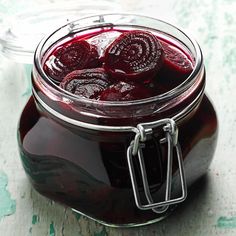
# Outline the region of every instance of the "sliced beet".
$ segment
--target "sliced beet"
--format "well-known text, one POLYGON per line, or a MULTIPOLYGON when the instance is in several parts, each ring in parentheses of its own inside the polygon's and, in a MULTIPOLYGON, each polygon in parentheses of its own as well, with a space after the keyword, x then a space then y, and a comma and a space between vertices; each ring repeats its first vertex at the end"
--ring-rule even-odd
POLYGON ((105 51, 105 67, 113 77, 122 80, 127 79, 125 80, 147 79, 157 73, 162 65, 163 59, 163 50, 156 36, 149 32, 137 30, 132 30, 134 31, 125 32, 120 35, 105 51))
POLYGON ((76 70, 70 73, 64 78, 60 84, 60 87, 69 92, 82 97, 92 99, 97 99, 101 92, 107 88, 110 84, 110 82, 106 73, 103 68, 93 68, 95 69, 90 69, 76 70))
POLYGON ((176 47, 168 43, 168 44, 164 42, 161 43, 164 51, 164 66, 166 66, 171 70, 173 70, 177 72, 178 73, 184 74, 188 74, 192 72, 193 68, 192 62, 190 60, 183 52, 176 47))
POLYGON ((53 79, 60 82, 67 74, 75 70, 77 70, 87 68, 92 68, 100 66, 99 63, 99 58, 96 46, 92 45, 91 45, 87 42, 83 40, 75 42, 73 42, 67 45, 64 45, 56 50, 49 58, 45 64, 44 68, 47 74, 53 79))
POLYGON ((163 86, 164 86, 166 90, 170 90, 181 84, 182 82, 186 80, 191 73, 193 69, 193 64, 192 62, 187 55, 175 46, 169 43, 161 42, 164 52, 164 61, 162 67, 156 76, 154 80, 158 87, 163 86))
POLYGON ((147 98, 152 96, 152 94, 151 90, 150 90, 143 85, 139 84, 132 84, 125 82, 121 81, 114 84, 113 84, 102 92, 100 96, 100 100, 107 101, 129 101, 142 99, 147 98))

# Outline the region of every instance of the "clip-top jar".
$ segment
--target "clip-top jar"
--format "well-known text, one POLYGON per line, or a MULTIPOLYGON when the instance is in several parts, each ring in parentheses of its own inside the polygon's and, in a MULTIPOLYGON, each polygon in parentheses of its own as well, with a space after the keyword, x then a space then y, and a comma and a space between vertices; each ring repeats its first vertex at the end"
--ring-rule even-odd
POLYGON ((205 73, 201 51, 198 44, 191 38, 175 27, 157 19, 134 15, 106 14, 77 20, 62 27, 41 41, 35 54, 32 76, 33 95, 29 100, 22 113, 19 124, 18 135, 20 154, 24 168, 34 188, 40 193, 56 201, 60 202, 89 217, 104 224, 114 226, 130 226, 143 225, 161 220, 171 212, 177 204, 183 201, 187 195, 187 189, 205 173, 212 160, 217 138, 217 120, 215 110, 204 92, 205 84, 205 73), (194 64, 193 70, 186 80, 177 86, 164 93, 148 98, 131 101, 100 101, 78 97, 62 89, 50 79, 43 69, 45 60, 53 49, 64 42, 73 35, 100 28, 106 28, 115 26, 124 29, 136 29, 147 30, 177 44, 190 55, 194 64))

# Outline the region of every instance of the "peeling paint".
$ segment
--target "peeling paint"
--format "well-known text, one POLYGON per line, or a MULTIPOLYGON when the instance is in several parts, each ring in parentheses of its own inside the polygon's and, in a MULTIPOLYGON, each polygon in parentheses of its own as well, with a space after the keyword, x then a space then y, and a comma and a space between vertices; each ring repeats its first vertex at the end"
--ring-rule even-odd
POLYGON ((73 213, 78 221, 79 219, 80 221, 80 219, 82 215, 76 212, 73 212, 73 213))
POLYGON ((32 218, 32 224, 34 225, 38 223, 39 221, 39 216, 37 215, 33 215, 32 218))
POLYGON ((102 230, 103 231, 96 233, 94 233, 94 236, 107 236, 106 228, 104 226, 102 230))
POLYGON ((49 230, 49 235, 51 236, 55 236, 56 235, 55 232, 54 224, 55 223, 51 222, 49 230))
POLYGON ((32 235, 32 227, 30 227, 29 231, 29 235, 32 235))
POLYGON ((0 205, 0 221, 3 217, 8 216, 14 214, 16 210, 16 201, 12 199, 11 198, 10 194, 6 188, 7 188, 8 182, 7 175, 4 173, 0 171, 0 200, 1 198, 0 205))
POLYGON ((222 216, 218 218, 217 223, 217 227, 222 228, 236 228, 236 217, 228 217, 222 216))

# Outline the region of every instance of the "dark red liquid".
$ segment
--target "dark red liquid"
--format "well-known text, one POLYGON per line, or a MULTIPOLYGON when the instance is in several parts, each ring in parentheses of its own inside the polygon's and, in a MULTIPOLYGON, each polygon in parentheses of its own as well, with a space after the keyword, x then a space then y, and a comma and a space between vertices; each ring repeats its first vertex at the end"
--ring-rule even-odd
MULTIPOLYGON (((58 84, 69 74, 74 71, 87 69, 102 70, 107 74, 109 84, 112 88, 118 84, 119 90, 117 93, 128 89, 126 87, 130 88, 129 84, 135 88, 131 92, 131 96, 124 96, 123 93, 121 97, 113 92, 113 96, 103 96, 104 93, 100 92, 97 96, 87 96, 82 92, 77 92, 76 95, 99 100, 102 96, 103 100, 109 97, 111 100, 134 100, 146 98, 161 94, 170 90, 183 82, 192 72, 194 62, 189 54, 178 46, 163 39, 158 36, 152 34, 152 40, 136 36, 137 32, 139 33, 143 31, 129 31, 112 28, 95 32, 86 33, 74 37, 68 41, 52 50, 50 54, 45 57, 44 69, 51 80, 58 84), (158 50, 162 56, 159 56, 156 63, 152 63, 155 58, 148 58, 152 56, 151 50, 158 50), (122 40, 128 33, 135 36, 128 42, 122 40), (128 85, 120 86, 119 82, 128 83, 128 85), (126 72, 122 71, 122 66, 125 68, 126 72), (156 48, 152 45, 156 43, 156 48), (134 66, 135 72, 132 71, 134 66), (117 66, 117 69, 112 68, 117 66)), ((88 81, 91 80, 92 71, 86 82, 84 75, 80 79, 79 89, 86 83, 86 91, 91 90, 97 84, 88 85, 88 81)), ((61 87, 67 90, 64 81, 61 87)), ((71 87, 68 91, 75 93, 71 87)), ((105 93, 110 93, 109 87, 105 93)))
MULTIPOLYGON (((141 224, 161 216, 149 210, 145 211, 139 210, 135 204, 128 167, 126 153, 130 142, 134 137, 134 133, 123 133, 101 132, 82 129, 58 120, 54 118, 46 111, 31 97, 23 112, 19 123, 18 138, 22 163, 29 178, 36 190, 45 196, 69 206, 97 220, 111 224, 141 224)), ((205 173, 212 159, 217 139, 217 121, 214 109, 208 98, 204 95, 199 105, 177 124, 179 128, 179 141, 183 154, 187 185, 190 186, 205 173)), ((166 175, 166 150, 165 145, 159 145, 159 134, 154 132, 152 139, 146 142, 144 154, 150 190, 155 201, 163 201, 166 175)), ((167 64, 160 71, 158 75, 170 82, 159 85, 166 91, 180 83, 172 82, 173 71, 168 70, 172 65, 167 64)), ((181 195, 177 160, 174 154, 172 190, 172 198, 181 195)), ((139 122, 155 120, 156 114, 137 119, 133 118, 128 121, 135 126, 139 122)), ((140 192, 143 201, 144 192, 141 183, 140 170, 136 162, 135 164, 136 173, 140 192)), ((148 86, 153 82, 152 89, 160 89, 154 80, 142 86, 148 86)), ((181 76, 179 81, 183 81, 186 77, 183 72, 177 71, 181 76)), ((114 122, 118 125, 120 120, 114 122)), ((113 122, 112 117, 109 122, 113 122)), ((123 125, 123 121, 119 123, 123 125)))

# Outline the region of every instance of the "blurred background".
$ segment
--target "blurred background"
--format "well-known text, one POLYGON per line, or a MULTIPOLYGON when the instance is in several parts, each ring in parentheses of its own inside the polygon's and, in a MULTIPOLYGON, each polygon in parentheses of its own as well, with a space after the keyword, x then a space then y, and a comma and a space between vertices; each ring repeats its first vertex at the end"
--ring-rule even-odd
POLYGON ((236 235, 236 143, 235 133, 236 129, 236 97, 235 93, 236 83, 235 75, 236 71, 236 0, 126 0, 63 0, 36 0, 32 1, 22 0, 0 0, 0 235, 15 236, 35 235, 40 236, 48 235, 53 236, 69 236, 80 235, 84 236, 127 235, 166 235, 171 236, 228 235, 232 236, 236 235), (179 208, 174 214, 159 224, 133 229, 114 229, 103 226, 75 213, 68 209, 41 196, 33 190, 27 180, 21 165, 17 148, 16 135, 17 123, 22 110, 31 93, 30 76, 32 57, 35 47, 44 34, 67 22, 87 15, 96 14, 106 12, 127 12, 141 14, 165 20, 181 28, 186 32, 191 34, 199 43, 202 49, 207 73, 207 83, 206 90, 215 104, 218 115, 220 127, 218 146, 207 179, 197 185, 195 195, 188 199, 183 208, 179 208))

